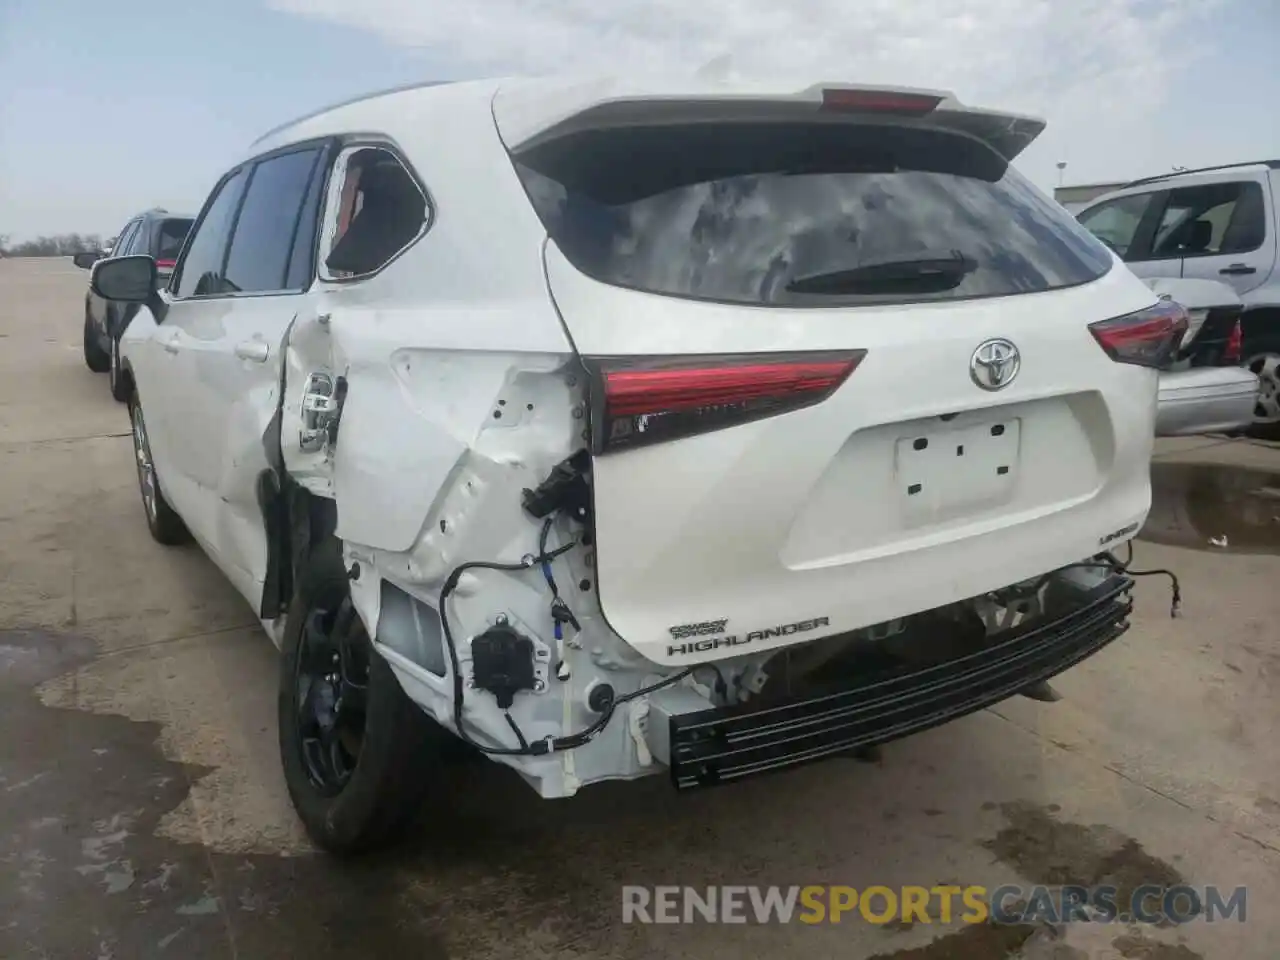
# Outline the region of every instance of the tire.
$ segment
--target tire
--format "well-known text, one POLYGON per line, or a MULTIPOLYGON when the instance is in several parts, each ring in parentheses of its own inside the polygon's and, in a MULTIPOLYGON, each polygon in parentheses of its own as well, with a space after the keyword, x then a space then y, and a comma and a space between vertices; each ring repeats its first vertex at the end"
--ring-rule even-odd
POLYGON ((124 403, 131 401, 132 389, 128 379, 122 372, 119 351, 120 344, 117 337, 111 336, 110 342, 108 374, 110 391, 112 396, 116 401, 124 403))
POLYGON ((136 466, 144 513, 151 536, 159 543, 171 546, 185 543, 189 538, 189 533, 181 518, 168 503, 163 494, 151 455, 141 403, 136 394, 130 398, 129 407, 136 466))
POLYGON ((1247 341, 1244 346, 1244 366, 1260 376, 1259 404, 1255 409, 1256 421, 1245 431, 1248 436, 1260 439, 1280 441, 1280 335, 1269 331, 1266 335, 1247 341))
POLYGON ((87 308, 86 308, 84 321, 83 344, 84 359, 87 366, 93 373, 101 373, 108 372, 110 364, 109 354, 103 350, 98 339, 87 308))
POLYGON ((339 563, 336 571, 321 572, 319 563, 303 573, 287 615, 282 650, 278 696, 278 735, 284 778, 293 805, 309 836, 323 851, 348 858, 373 851, 399 837, 419 810, 433 770, 440 770, 437 752, 446 733, 406 696, 388 663, 374 651, 358 615, 351 606, 347 582, 339 563), (315 703, 331 722, 328 745, 317 718, 315 703), (329 666, 338 649, 343 649, 342 666, 329 666))

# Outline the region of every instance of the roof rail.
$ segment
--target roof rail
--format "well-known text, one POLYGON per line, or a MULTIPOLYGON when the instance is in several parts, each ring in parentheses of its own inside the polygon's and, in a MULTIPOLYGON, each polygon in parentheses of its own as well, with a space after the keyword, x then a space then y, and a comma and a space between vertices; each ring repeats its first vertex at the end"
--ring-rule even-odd
POLYGON ((430 80, 410 83, 363 94, 316 109, 296 118, 271 128, 253 141, 251 147, 290 127, 333 110, 383 96, 418 89, 450 84, 457 81, 445 80, 430 80))
POLYGON ((1190 174, 1264 165, 1272 169, 1280 169, 1280 160, 1254 160, 1196 168, 1192 169, 1171 171, 1167 173, 1138 179, 1125 183, 1122 188, 1158 182, 1183 175, 1190 174))

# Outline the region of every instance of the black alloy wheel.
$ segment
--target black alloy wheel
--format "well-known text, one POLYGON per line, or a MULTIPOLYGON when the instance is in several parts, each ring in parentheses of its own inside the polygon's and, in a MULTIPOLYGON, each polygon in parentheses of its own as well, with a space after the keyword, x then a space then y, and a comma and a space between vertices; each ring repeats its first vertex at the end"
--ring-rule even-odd
POLYGON ((313 609, 308 612, 303 628, 295 675, 296 730, 303 764, 312 786, 321 796, 336 797, 348 784, 358 764, 365 735, 369 665, 369 644, 361 621, 347 597, 334 609, 313 609))

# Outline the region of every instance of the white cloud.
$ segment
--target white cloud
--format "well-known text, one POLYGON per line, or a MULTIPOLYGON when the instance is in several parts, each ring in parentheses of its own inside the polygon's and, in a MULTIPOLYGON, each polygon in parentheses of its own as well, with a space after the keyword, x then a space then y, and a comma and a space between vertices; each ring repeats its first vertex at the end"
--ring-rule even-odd
POLYGON ((810 72, 834 79, 947 88, 969 102, 1030 112, 1049 118, 1050 127, 1021 164, 1042 186, 1053 183, 1055 160, 1069 159, 1072 180, 1159 171, 1170 166, 1153 125, 1172 71, 1190 68, 1185 40, 1197 18, 1209 17, 1218 0, 700 0, 463 0, 267 0, 274 8, 372 31, 394 45, 424 48, 473 75, 572 71, 689 70, 727 52, 742 72, 810 72))

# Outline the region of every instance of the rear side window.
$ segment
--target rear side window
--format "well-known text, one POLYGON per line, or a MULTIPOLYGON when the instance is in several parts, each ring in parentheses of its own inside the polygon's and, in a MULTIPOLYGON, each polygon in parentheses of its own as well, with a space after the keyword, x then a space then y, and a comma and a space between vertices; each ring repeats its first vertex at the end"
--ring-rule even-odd
POLYGON ((1226 182, 1171 189, 1156 235, 1154 250, 1156 256, 1197 256, 1243 253, 1258 249, 1265 238, 1265 206, 1260 185, 1255 182, 1226 182))
POLYGON ((158 261, 175 261, 180 251, 193 222, 190 218, 168 218, 160 222, 156 235, 156 249, 155 256, 158 261))
POLYGON ((225 277, 229 290, 237 292, 268 292, 286 289, 286 273, 302 208, 321 148, 291 152, 266 159, 256 165, 237 221, 227 260, 225 277))
POLYGON ((177 297, 208 296, 227 292, 222 275, 223 259, 233 218, 241 197, 248 171, 242 168, 220 185, 209 202, 171 282, 171 288, 177 297))
POLYGON ((428 225, 430 213, 425 193, 394 152, 379 146, 347 148, 339 158, 331 181, 324 236, 322 240, 321 275, 326 280, 360 279, 380 270, 420 236, 428 225))
POLYGON ((754 305, 811 306, 955 299, 1036 292, 1085 283, 1104 275, 1113 263, 1109 252, 1067 213, 1051 202, 985 145, 964 136, 934 129, 845 123, 748 123, 588 130, 543 143, 514 157, 532 203, 554 242, 580 271, 607 283, 666 295, 754 305))

